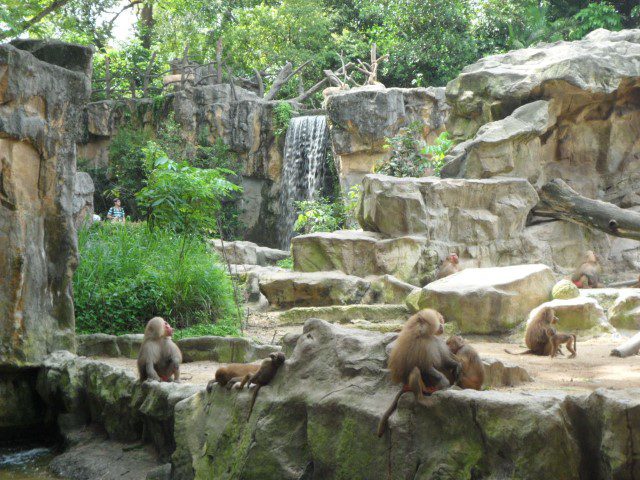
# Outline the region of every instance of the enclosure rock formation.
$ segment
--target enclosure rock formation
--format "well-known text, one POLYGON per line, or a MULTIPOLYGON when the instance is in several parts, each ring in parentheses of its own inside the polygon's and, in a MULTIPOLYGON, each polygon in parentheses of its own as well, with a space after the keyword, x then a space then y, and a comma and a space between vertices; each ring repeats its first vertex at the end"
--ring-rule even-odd
POLYGON ((544 303, 533 309, 529 315, 529 319, 533 319, 540 309, 547 307, 553 308, 558 321, 558 329, 564 331, 571 331, 597 329, 603 332, 612 332, 616 329, 612 328, 603 309, 595 299, 582 296, 577 298, 567 299, 555 299, 544 303))
POLYGON ((15 43, 20 47, 32 50, 33 54, 10 45, 0 45, 0 229, 0 275, 3 287, 0 291, 0 364, 28 365, 39 362, 48 353, 59 348, 74 349, 74 320, 71 281, 76 261, 76 240, 73 222, 73 201, 76 163, 75 145, 82 135, 83 107, 88 98, 90 89, 91 48, 55 43, 31 42, 26 40, 15 43))
POLYGON ((454 148, 444 171, 447 175, 471 178, 484 178, 496 176, 516 176, 528 178, 538 186, 554 178, 562 178, 581 194, 619 204, 624 197, 639 191, 640 183, 640 146, 637 141, 640 131, 640 30, 613 32, 598 29, 579 41, 544 44, 482 59, 464 69, 462 74, 447 85, 447 98, 452 108, 447 127, 456 139, 465 141, 454 148))
POLYGON ((640 440, 638 430, 630 427, 640 421, 638 390, 607 391, 599 390, 588 395, 571 396, 559 392, 519 393, 488 391, 451 390, 431 395, 426 406, 416 404, 411 393, 402 396, 396 413, 390 419, 390 432, 380 439, 375 435, 378 419, 399 388, 385 378, 386 352, 396 336, 353 331, 318 320, 309 320, 297 338, 292 355, 271 384, 261 390, 249 421, 245 421, 250 392, 235 393, 216 386, 210 394, 203 391, 177 404, 175 408, 175 442, 177 447, 172 457, 175 478, 257 479, 342 478, 392 479, 435 478, 446 468, 446 478, 466 478, 471 470, 480 478, 631 478, 640 474, 640 467, 632 460, 640 440))
POLYGON ((235 265, 256 265, 261 266, 274 265, 279 261, 289 258, 290 254, 286 251, 261 246, 252 242, 244 241, 222 241, 219 239, 212 239, 210 243, 223 261, 235 265))
POLYGON ((419 125, 422 138, 431 143, 443 130, 448 111, 443 88, 381 88, 377 86, 367 86, 336 93, 327 98, 327 107, 334 157, 343 189, 348 190, 351 186, 359 183, 366 174, 371 173, 377 163, 390 157, 391 151, 386 147, 387 139, 396 135, 404 128, 415 122, 419 125))

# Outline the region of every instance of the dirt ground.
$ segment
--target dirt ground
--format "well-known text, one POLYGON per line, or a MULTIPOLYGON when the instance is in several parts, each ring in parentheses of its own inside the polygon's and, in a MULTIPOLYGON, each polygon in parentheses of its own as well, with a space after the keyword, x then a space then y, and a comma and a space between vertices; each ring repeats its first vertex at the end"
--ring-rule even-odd
MULTIPOLYGON (((505 347, 515 352, 524 350, 524 345, 501 339, 488 339, 484 337, 469 337, 469 341, 483 357, 491 357, 524 367, 534 377, 534 382, 512 388, 500 389, 508 391, 524 391, 558 389, 579 393, 602 388, 620 389, 640 386, 640 356, 634 356, 624 359, 609 356, 612 348, 621 344, 625 338, 603 337, 579 341, 577 347, 578 356, 574 360, 563 357, 552 358, 528 355, 516 356, 504 353, 505 347)), ((262 319, 251 318, 245 332, 246 336, 265 342, 276 342, 287 332, 301 332, 302 327, 280 327, 267 313, 262 319)), ((217 364, 210 362, 194 362, 183 365, 182 372, 184 382, 204 385, 214 377, 217 364)), ((101 358, 104 362, 136 372, 135 361, 121 358, 101 358)))

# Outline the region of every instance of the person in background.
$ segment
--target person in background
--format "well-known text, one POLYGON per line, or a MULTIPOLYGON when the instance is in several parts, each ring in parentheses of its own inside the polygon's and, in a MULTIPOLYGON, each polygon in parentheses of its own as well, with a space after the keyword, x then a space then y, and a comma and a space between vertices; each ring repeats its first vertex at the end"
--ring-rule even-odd
POLYGON ((109 210, 107 214, 107 218, 113 222, 120 222, 125 223, 125 211, 121 206, 121 202, 119 198, 115 198, 114 201, 114 205, 109 210))

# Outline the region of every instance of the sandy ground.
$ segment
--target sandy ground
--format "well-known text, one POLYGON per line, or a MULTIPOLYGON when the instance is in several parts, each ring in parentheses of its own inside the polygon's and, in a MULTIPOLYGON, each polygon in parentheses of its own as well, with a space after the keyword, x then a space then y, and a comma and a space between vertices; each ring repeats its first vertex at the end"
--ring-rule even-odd
MULTIPOLYGON (((612 348, 619 345, 624 340, 608 337, 578 341, 577 349, 578 355, 574 360, 563 357, 550 358, 530 355, 514 356, 504 352, 505 347, 515 352, 525 350, 523 345, 505 340, 497 339, 488 341, 486 337, 472 337, 468 339, 483 357, 491 357, 525 367, 535 381, 515 388, 503 388, 509 391, 524 391, 558 389, 575 392, 591 391, 600 388, 620 389, 640 386, 640 356, 635 356, 624 359, 609 356, 612 348)), ((266 342, 276 341, 287 332, 300 332, 303 327, 280 327, 266 315, 262 320, 251 322, 245 332, 246 336, 266 342)), ((210 362, 194 362, 185 364, 181 368, 184 382, 204 385, 214 377, 217 364, 210 362)), ((134 373, 136 372, 135 361, 127 359, 99 358, 107 363, 124 368, 134 373)))

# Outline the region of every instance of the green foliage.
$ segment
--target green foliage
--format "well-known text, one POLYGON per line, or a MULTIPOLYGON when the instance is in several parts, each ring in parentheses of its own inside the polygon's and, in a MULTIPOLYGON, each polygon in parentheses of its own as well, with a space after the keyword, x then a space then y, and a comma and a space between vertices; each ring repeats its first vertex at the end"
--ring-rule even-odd
POLYGON ((622 17, 612 5, 604 1, 600 3, 590 3, 584 8, 579 11, 573 18, 575 22, 576 26, 572 31, 570 37, 573 39, 579 39, 583 37, 589 32, 599 28, 603 28, 616 31, 622 29, 622 17))
POLYGON ((406 130, 400 132, 397 136, 387 139, 387 148, 391 149, 391 155, 389 159, 380 162, 375 168, 375 172, 397 177, 420 177, 433 174, 438 175, 444 164, 444 158, 454 144, 446 132, 441 133, 433 145, 427 145, 421 137, 422 123, 413 121, 406 130))
POLYGON ((221 267, 217 257, 209 251, 203 242, 184 238, 170 232, 158 230, 151 232, 142 224, 120 224, 99 223, 78 232, 80 262, 73 279, 76 320, 76 328, 79 333, 141 333, 148 319, 156 315, 162 316, 179 328, 203 324, 201 328, 218 329, 222 332, 236 334, 238 330, 231 280, 221 267), (180 253, 184 248, 184 256, 180 259, 180 253))
POLYGON ((445 131, 440 134, 436 139, 433 145, 428 145, 424 148, 424 152, 429 158, 428 162, 430 167, 434 170, 434 174, 438 177, 445 163, 444 159, 453 145, 453 140, 451 140, 449 134, 445 131))
POLYGON ((273 109, 273 113, 274 133, 276 137, 281 137, 285 136, 289 126, 291 120, 293 116, 293 108, 291 104, 283 101, 284 102, 278 102, 273 109))
POLYGON ((150 141, 143 150, 145 157, 145 164, 150 173, 146 186, 135 195, 140 205, 147 208, 149 224, 151 228, 157 227, 167 229, 187 235, 206 235, 218 231, 217 217, 222 205, 222 200, 241 190, 238 186, 227 180, 226 175, 233 175, 233 172, 222 169, 204 169, 193 167, 186 162, 179 163, 168 158, 163 150, 154 142, 150 141))
POLYGON ((276 265, 281 268, 291 270, 293 269, 293 259, 290 257, 277 261, 276 265))
POLYGON ((322 197, 315 200, 294 202, 299 215, 294 225, 294 230, 301 233, 330 232, 352 227, 355 223, 355 215, 360 195, 360 186, 356 185, 350 189, 345 199, 341 198, 334 200, 322 197))

